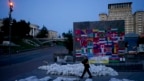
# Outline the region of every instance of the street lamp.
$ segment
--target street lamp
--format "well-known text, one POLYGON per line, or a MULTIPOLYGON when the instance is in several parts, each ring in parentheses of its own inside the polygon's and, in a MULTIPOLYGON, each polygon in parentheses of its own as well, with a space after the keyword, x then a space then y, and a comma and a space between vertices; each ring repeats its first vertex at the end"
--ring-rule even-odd
MULTIPOLYGON (((11 29, 12 21, 11 12, 12 14, 14 4, 13 3, 11 0, 9 0, 9 50, 10 60, 11 58, 11 29)), ((10 64, 11 64, 11 63, 10 62, 10 64)))
POLYGON ((13 7, 14 5, 12 1, 10 0, 9 1, 9 2, 10 14, 13 10, 13 7))

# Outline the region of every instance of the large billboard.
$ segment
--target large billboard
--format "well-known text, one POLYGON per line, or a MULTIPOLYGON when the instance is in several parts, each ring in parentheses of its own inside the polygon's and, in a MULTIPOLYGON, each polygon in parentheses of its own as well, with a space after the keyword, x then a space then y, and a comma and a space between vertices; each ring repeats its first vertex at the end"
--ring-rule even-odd
POLYGON ((96 21, 94 22, 75 22, 74 25, 74 52, 76 57, 80 57, 84 55, 87 55, 91 61, 92 63, 96 63, 109 62, 108 60, 113 56, 111 55, 116 55, 120 53, 123 53, 125 49, 124 42, 124 21, 96 21), (97 58, 101 58, 101 62, 99 59, 97 58))

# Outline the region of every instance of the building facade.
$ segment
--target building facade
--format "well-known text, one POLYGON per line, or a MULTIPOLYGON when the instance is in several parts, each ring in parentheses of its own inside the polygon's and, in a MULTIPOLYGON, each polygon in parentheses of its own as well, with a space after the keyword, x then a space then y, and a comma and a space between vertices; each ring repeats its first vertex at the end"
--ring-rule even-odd
POLYGON ((58 38, 58 32, 57 32, 53 30, 48 30, 48 37, 49 39, 53 39, 58 38))
POLYGON ((144 11, 138 11, 134 13, 134 28, 136 33, 140 35, 144 33, 144 11))
POLYGON ((37 37, 36 36, 39 32, 39 26, 34 24, 30 24, 30 30, 29 35, 33 37, 37 37))
POLYGON ((134 32, 134 18, 132 12, 132 2, 128 2, 126 3, 120 3, 108 4, 108 14, 104 13, 100 14, 99 13, 100 21, 104 21, 117 20, 124 20, 125 22, 125 31, 126 35, 128 33, 134 32))

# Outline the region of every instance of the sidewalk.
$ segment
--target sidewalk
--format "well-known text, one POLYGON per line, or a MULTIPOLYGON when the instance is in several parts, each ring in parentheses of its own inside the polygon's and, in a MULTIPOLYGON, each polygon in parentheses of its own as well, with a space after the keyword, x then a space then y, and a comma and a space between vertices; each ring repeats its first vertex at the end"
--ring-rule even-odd
MULTIPOLYGON (((144 72, 119 72, 119 75, 117 76, 96 76, 91 79, 94 81, 108 81, 112 78, 123 79, 127 79, 137 81, 144 81, 144 76, 143 78, 144 72)), ((46 74, 46 71, 41 70, 37 69, 36 69, 32 71, 21 75, 16 76, 7 80, 4 81, 14 81, 26 78, 32 76, 36 76, 38 78, 42 78, 48 76, 50 76, 53 80, 57 78, 58 77, 73 78, 80 78, 76 76, 65 76, 51 75, 46 74)), ((83 81, 84 81, 88 78, 84 78, 82 79, 80 80, 83 81)))
MULTIPOLYGON (((10 67, 7 66, 0 68, 0 72, 2 72, 3 74, 3 70, 8 70, 5 72, 11 72, 9 73, 4 73, 7 74, 7 76, 4 76, 4 74, 2 75, 0 75, 1 77, 0 76, 0 81, 14 81, 30 77, 31 76, 36 76, 39 80, 39 78, 43 78, 47 76, 51 77, 53 80, 50 81, 52 81, 58 77, 72 78, 76 78, 80 79, 79 78, 78 76, 66 76, 54 75, 50 75, 46 74, 46 72, 47 71, 38 69, 39 65, 38 67, 37 65, 35 69, 31 69, 31 70, 25 72, 23 69, 23 71, 19 70, 22 69, 22 68, 18 67, 20 68, 17 67, 22 64, 18 64, 14 65, 14 68, 13 65, 10 67), (18 75, 15 74, 17 74, 17 70, 19 72, 23 72, 18 75), (14 74, 15 76, 12 75, 14 74)), ((123 71, 118 71, 118 74, 120 75, 116 76, 96 76, 91 79, 94 81, 108 81, 112 78, 123 79, 127 79, 137 81, 144 81, 144 75, 143 77, 144 73, 144 72, 143 70, 141 71, 127 71, 121 72, 123 71)), ((24 69, 29 68, 26 66, 24 66, 24 63, 23 66, 21 66, 24 69)), ((80 81, 84 81, 88 78, 83 78, 85 79, 81 79, 80 81)), ((41 62, 38 63, 42 65, 45 63, 41 64, 43 63, 41 62)), ((30 64, 25 64, 25 65, 29 65, 30 64)), ((29 63, 28 61, 27 63, 29 63)))

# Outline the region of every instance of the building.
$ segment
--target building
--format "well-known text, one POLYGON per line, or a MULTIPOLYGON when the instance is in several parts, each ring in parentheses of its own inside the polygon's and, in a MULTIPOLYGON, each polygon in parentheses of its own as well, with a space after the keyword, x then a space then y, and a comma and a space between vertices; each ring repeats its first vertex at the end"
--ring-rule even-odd
POLYGON ((100 21, 104 21, 108 20, 108 15, 106 13, 103 13, 99 14, 99 17, 100 21))
POLYGON ((134 32, 134 21, 132 11, 132 2, 127 2, 125 3, 120 3, 108 4, 108 14, 104 13, 99 14, 100 21, 104 21, 117 20, 124 20, 125 22, 125 33, 129 33, 134 32))
POLYGON ((144 11, 138 11, 134 13, 134 27, 136 28, 134 28, 136 33, 140 35, 144 33, 144 11))
POLYGON ((34 24, 30 24, 30 30, 29 35, 32 35, 30 36, 35 37, 39 32, 39 26, 34 24))
POLYGON ((49 39, 53 39, 58 38, 58 32, 57 32, 53 30, 48 30, 48 37, 49 39))

